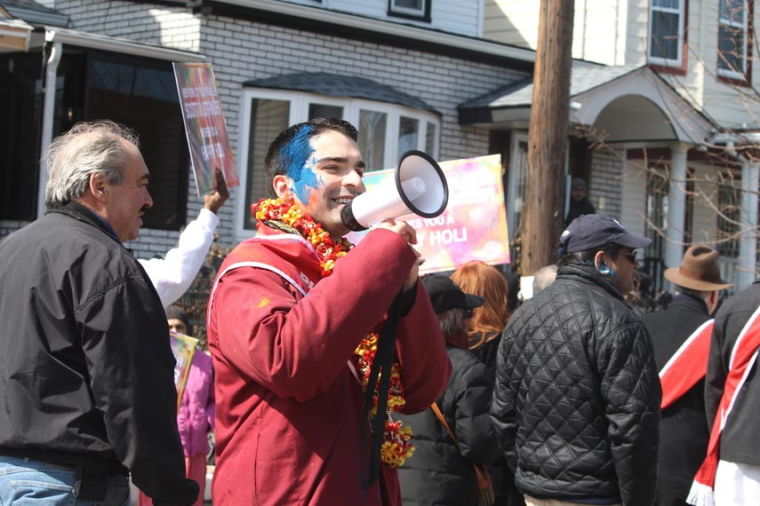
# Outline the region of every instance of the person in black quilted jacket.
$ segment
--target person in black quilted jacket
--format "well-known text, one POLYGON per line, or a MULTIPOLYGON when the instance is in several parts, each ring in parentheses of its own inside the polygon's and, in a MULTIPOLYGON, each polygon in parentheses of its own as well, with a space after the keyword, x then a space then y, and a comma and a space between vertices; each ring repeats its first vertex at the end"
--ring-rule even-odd
POLYGON ((448 425, 458 440, 457 445, 430 408, 416 415, 398 416, 405 424, 411 426, 414 432, 415 454, 398 470, 404 506, 442 505, 461 506, 476 506, 477 479, 472 463, 489 464, 499 455, 498 441, 489 417, 492 380, 485 367, 468 348, 468 322, 474 308, 482 305, 485 299, 472 294, 466 294, 450 279, 441 275, 426 276, 422 281, 429 295, 447 341, 447 350, 452 366, 452 373, 447 388, 437 403, 448 425))
POLYGON ((497 368, 491 413, 506 458, 515 475, 516 486, 524 495, 528 505, 592 504, 646 506, 653 505, 656 487, 660 386, 649 334, 624 301, 621 294, 630 291, 636 266, 635 248, 647 247, 650 240, 628 233, 614 218, 594 214, 578 217, 561 235, 558 277, 555 283, 521 306, 513 315, 504 332, 497 355, 497 368))

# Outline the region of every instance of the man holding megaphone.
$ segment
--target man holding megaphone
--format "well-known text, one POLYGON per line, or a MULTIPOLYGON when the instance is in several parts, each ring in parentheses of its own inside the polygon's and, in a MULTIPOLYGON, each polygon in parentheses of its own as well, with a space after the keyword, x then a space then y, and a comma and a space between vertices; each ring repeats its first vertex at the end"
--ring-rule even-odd
POLYGON ((350 231, 341 214, 364 190, 362 175, 365 170, 354 127, 343 120, 317 119, 285 129, 270 146, 265 162, 275 198, 263 200, 251 207, 257 223, 257 236, 238 245, 222 264, 209 298, 208 337, 216 371, 216 466, 213 494, 215 505, 274 504, 400 506, 401 501, 395 469, 412 453, 410 429, 391 418, 391 412, 415 413, 426 409, 445 390, 451 370, 440 328, 422 284, 417 282, 418 260, 414 250, 415 232, 407 223, 391 218, 379 221, 355 249, 342 237, 350 231))

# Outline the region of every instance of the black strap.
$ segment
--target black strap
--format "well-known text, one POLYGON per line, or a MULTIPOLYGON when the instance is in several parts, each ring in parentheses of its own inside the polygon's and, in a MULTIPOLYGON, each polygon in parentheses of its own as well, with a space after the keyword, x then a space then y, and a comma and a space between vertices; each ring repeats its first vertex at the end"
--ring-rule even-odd
POLYGON ((368 471, 362 475, 362 487, 366 489, 373 485, 378 479, 380 459, 380 451, 384 437, 388 392, 392 366, 395 355, 396 330, 400 314, 400 308, 401 296, 396 296, 388 310, 388 316, 380 332, 376 351, 365 393, 365 404, 364 415, 362 419, 362 445, 366 444, 365 432, 366 422, 364 422, 369 416, 373 403, 373 398, 376 390, 378 395, 377 410, 370 423, 372 430, 372 444, 370 450, 368 471))

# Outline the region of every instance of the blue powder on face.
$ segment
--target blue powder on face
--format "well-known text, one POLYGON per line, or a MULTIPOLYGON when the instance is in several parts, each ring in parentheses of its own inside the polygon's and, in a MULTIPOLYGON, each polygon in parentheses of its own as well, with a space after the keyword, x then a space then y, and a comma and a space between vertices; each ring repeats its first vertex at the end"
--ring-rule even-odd
POLYGON ((314 152, 310 142, 310 135, 314 129, 311 125, 305 126, 295 135, 291 141, 282 147, 281 152, 283 164, 286 168, 287 174, 294 182, 294 190, 299 200, 304 204, 308 204, 311 190, 317 187, 320 182, 315 174, 311 169, 315 161, 310 160, 314 152))
POLYGON ((310 135, 314 128, 308 124, 299 130, 291 140, 281 148, 281 155, 283 164, 286 169, 288 176, 295 181, 299 181, 301 177, 302 169, 314 151, 310 143, 310 135))

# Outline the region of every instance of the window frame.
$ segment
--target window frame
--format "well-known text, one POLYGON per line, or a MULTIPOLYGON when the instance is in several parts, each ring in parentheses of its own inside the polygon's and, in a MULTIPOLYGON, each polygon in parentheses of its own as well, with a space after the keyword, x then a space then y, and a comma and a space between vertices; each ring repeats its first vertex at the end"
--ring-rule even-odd
POLYGON ((744 86, 750 86, 751 67, 753 26, 752 20, 753 16, 753 2, 750 0, 742 0, 744 8, 744 19, 741 25, 729 21, 723 22, 724 18, 721 17, 720 0, 719 0, 718 11, 717 36, 716 49, 717 56, 716 61, 716 75, 719 80, 732 84, 744 86), (721 25, 726 25, 733 28, 741 28, 743 31, 743 38, 744 42, 742 59, 743 65, 742 72, 734 70, 719 68, 723 57, 720 48, 720 31, 721 25))
POLYGON ((679 0, 679 5, 678 9, 655 6, 653 1, 650 3, 649 12, 649 18, 647 40, 647 56, 648 62, 658 70, 668 72, 685 74, 687 66, 687 54, 685 50, 687 43, 688 9, 688 0, 679 0), (653 42, 653 11, 673 13, 678 14, 677 55, 675 60, 667 58, 652 56, 653 42))
MULTIPOLYGON (((255 99, 281 100, 290 102, 288 126, 308 120, 309 103, 343 106, 344 115, 343 119, 354 125, 358 125, 360 109, 381 112, 387 114, 386 133, 386 140, 383 158, 386 166, 375 170, 380 170, 396 166, 402 153, 398 153, 399 120, 401 116, 419 119, 419 127, 417 149, 424 151, 428 123, 432 123, 436 129, 433 153, 429 153, 435 160, 439 156, 442 122, 440 117, 435 113, 398 104, 372 101, 367 99, 335 97, 300 91, 257 88, 243 89, 239 116, 238 151, 237 162, 241 188, 247 188, 248 176, 248 152, 249 148, 251 103, 255 99)), ((242 197, 238 199, 235 215, 235 234, 239 237, 253 237, 256 230, 246 229, 244 217, 251 203, 245 201, 245 192, 241 192, 242 197)))
POLYGON ((397 17, 421 21, 429 23, 431 22, 431 8, 432 0, 422 0, 424 5, 421 10, 412 9, 395 5, 395 0, 388 0, 388 4, 387 15, 393 17, 397 17))

